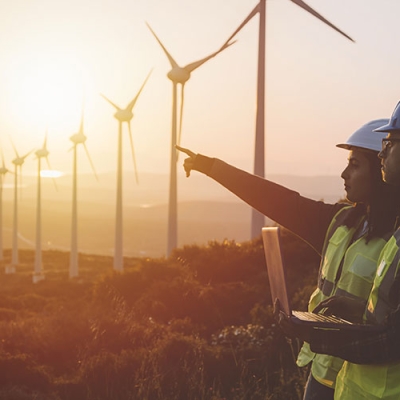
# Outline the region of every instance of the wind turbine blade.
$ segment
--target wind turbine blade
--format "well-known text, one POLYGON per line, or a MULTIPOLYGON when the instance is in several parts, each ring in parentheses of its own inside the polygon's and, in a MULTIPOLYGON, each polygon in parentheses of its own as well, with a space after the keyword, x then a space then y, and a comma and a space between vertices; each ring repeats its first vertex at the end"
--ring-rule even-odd
POLYGON ((138 185, 138 175, 137 170, 136 159, 134 149, 133 140, 132 135, 130 122, 129 121, 128 126, 129 136, 131 148, 132 155, 134 167, 136 182, 138 185))
MULTIPOLYGON (((51 171, 53 170, 50 164, 48 157, 46 157, 46 161, 49 169, 51 171)), ((56 191, 58 191, 58 187, 55 179, 54 177, 52 178, 56 191)))
POLYGON ((233 44, 235 42, 230 42, 232 43, 227 43, 223 45, 220 49, 208 56, 200 60, 187 65, 183 69, 190 73, 199 67, 203 64, 210 59, 214 57, 221 52, 233 44))
POLYGON ((98 181, 98 177, 91 158, 86 145, 87 144, 83 143, 83 146, 85 150, 87 156, 90 164, 95 176, 97 181, 98 181))
POLYGON ((19 155, 17 151, 14 143, 11 137, 10 136, 10 141, 14 150, 14 151, 16 155, 18 159, 19 157, 19 155))
POLYGON ((52 170, 48 157, 45 157, 49 170, 52 170))
POLYGON ((323 22, 351 41, 355 42, 353 39, 338 28, 331 23, 321 15, 305 3, 304 1, 300 0, 291 0, 291 1, 323 22))
POLYGON ((34 150, 34 149, 30 151, 23 156, 19 158, 23 159, 21 160, 25 160, 25 158, 31 154, 34 150))
POLYGON ((170 64, 171 64, 172 68, 179 67, 178 65, 171 55, 164 46, 160 40, 147 22, 146 23, 146 24, 162 48, 164 52, 169 60, 170 64))
POLYGON ((150 71, 142 85, 139 91, 135 97, 129 104, 126 109, 132 111, 133 108, 139 96, 152 72, 152 70, 150 70, 150 71))
POLYGON ((43 149, 47 149, 47 139, 48 133, 46 129, 46 131, 43 145, 43 149))
POLYGON ((6 169, 5 164, 4 157, 4 153, 2 147, 0 148, 0 152, 2 160, 2 167, 4 171, 6 169))
POLYGON ((81 118, 79 132, 81 134, 85 133, 84 132, 84 106, 82 103, 81 118))
POLYGON ((121 111, 121 108, 119 107, 114 103, 110 100, 104 95, 100 93, 101 96, 115 108, 119 111, 121 111))
POLYGON ((224 45, 228 44, 233 38, 233 37, 237 35, 242 28, 260 11, 260 4, 259 2, 256 6, 247 17, 239 26, 229 38, 225 43, 224 45))

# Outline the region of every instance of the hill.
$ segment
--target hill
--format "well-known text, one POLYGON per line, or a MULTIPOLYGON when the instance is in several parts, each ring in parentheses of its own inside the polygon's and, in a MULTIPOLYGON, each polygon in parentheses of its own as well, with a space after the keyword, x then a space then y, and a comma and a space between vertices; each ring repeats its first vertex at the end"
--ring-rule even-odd
MULTIPOLYGON (((205 244, 210 240, 234 239, 239 242, 250 239, 250 207, 210 179, 199 174, 194 174, 188 179, 179 174, 178 183, 178 245, 193 244, 205 244)), ((160 174, 140 174, 140 181, 137 185, 132 172, 127 172, 124 177, 124 256, 146 256, 157 257, 165 254, 166 246, 169 182, 168 176, 160 174)), ((78 182, 78 236, 80 252, 112 256, 114 241, 115 197, 115 173, 100 174, 98 182, 92 175, 80 175, 78 182)), ((47 250, 68 250, 70 245, 71 201, 71 176, 64 176, 57 179, 57 192, 51 179, 43 180, 42 196, 43 200, 42 225, 43 248, 47 250)), ((318 200, 323 199, 328 202, 336 202, 343 194, 341 178, 337 177, 305 177, 278 175, 269 177, 272 180, 298 191, 305 196, 318 200)), ((19 218, 20 248, 34 248, 36 210, 36 178, 24 176, 23 185, 20 191, 19 218)), ((7 185, 4 191, 3 200, 3 223, 4 247, 8 249, 11 245, 11 232, 13 213, 13 194, 12 185, 7 185)), ((266 224, 273 223, 267 219, 266 224)))

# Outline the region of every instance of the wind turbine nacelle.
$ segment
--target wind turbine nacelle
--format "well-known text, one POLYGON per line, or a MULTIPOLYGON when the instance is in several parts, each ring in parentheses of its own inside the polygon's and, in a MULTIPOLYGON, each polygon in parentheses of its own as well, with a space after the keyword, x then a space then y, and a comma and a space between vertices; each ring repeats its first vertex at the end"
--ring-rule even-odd
POLYGON ((133 114, 132 111, 128 110, 118 110, 114 115, 114 116, 118 121, 125 122, 129 122, 133 118, 133 114))
POLYGON ((13 160, 12 163, 17 166, 22 166, 24 162, 24 158, 17 158, 13 160))
POLYGON ((40 149, 35 152, 35 155, 39 158, 47 157, 49 155, 49 151, 46 149, 40 149))
POLYGON ((182 68, 178 67, 176 67, 171 70, 167 75, 168 78, 175 83, 185 84, 189 79, 190 77, 190 72, 189 72, 182 68))
POLYGON ((85 142, 87 138, 84 134, 80 133, 78 133, 76 134, 71 136, 70 139, 72 142, 76 144, 83 143, 85 142))

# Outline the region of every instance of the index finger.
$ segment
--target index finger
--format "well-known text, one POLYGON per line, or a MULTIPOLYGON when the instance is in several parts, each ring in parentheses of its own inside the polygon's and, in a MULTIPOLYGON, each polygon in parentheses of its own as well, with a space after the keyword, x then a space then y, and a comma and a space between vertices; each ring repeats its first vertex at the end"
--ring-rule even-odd
POLYGON ((190 150, 186 148, 184 148, 178 145, 175 145, 175 148, 180 151, 186 154, 190 157, 194 157, 193 158, 197 155, 195 153, 190 150))

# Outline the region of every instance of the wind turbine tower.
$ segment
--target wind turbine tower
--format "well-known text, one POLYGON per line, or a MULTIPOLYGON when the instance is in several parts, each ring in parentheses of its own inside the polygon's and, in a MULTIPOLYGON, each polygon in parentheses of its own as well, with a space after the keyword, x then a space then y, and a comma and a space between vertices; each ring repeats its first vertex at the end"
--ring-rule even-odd
POLYGON ((5 167, 4 156, 3 152, 1 151, 2 162, 2 166, 0 168, 0 261, 4 261, 3 246, 3 185, 5 177, 5 176, 9 170, 5 167))
POLYGON ((118 144, 117 167, 117 184, 116 207, 115 245, 114 250, 114 269, 118 271, 123 271, 123 198, 122 191, 123 169, 123 160, 122 151, 123 147, 122 126, 125 121, 128 125, 129 137, 134 166, 136 182, 138 183, 138 177, 131 128, 131 121, 133 117, 133 109, 152 71, 150 71, 137 94, 128 105, 125 109, 122 109, 115 104, 105 96, 100 95, 116 109, 114 116, 118 121, 119 125, 118 134, 118 144))
POLYGON ((172 82, 172 116, 171 139, 171 152, 170 179, 169 198, 167 244, 167 257, 171 254, 172 250, 177 247, 177 164, 177 152, 175 148, 176 144, 180 145, 183 113, 184 99, 184 88, 186 83, 189 79, 193 71, 234 43, 229 40, 218 50, 210 55, 198 61, 189 64, 184 67, 180 67, 162 43, 150 26, 146 23, 151 32, 165 53, 169 61, 172 68, 168 73, 167 76, 172 82), (179 83, 181 86, 179 128, 177 128, 177 87, 179 83))
POLYGON ((43 273, 42 265, 41 228, 41 180, 41 160, 45 159, 50 170, 52 169, 49 162, 48 158, 49 152, 47 149, 47 131, 42 148, 36 151, 35 154, 37 158, 38 163, 37 176, 37 195, 36 218, 36 242, 35 259, 33 279, 33 283, 36 283, 44 279, 45 277, 43 273))
MULTIPOLYGON (((265 116, 265 60, 266 56, 265 43, 266 21, 266 0, 260 0, 248 16, 225 43, 229 43, 236 35, 256 14, 260 15, 259 24, 258 57, 257 99, 256 122, 255 148, 254 155, 254 174, 263 177, 265 176, 265 124, 264 120, 265 116)), ((354 40, 327 20, 321 15, 301 0, 289 0, 297 5, 354 43, 354 40)), ((263 215, 256 210, 252 208, 251 237, 254 238, 259 236, 264 225, 265 219, 263 215)))
POLYGON ((73 143, 73 174, 72 207, 71 236, 70 264, 69 273, 69 277, 72 278, 79 276, 78 255, 78 247, 77 243, 78 241, 77 204, 77 149, 79 145, 82 145, 88 158, 90 164, 97 181, 98 178, 92 161, 85 142, 86 142, 87 138, 84 134, 83 128, 84 126, 84 113, 82 108, 81 122, 79 132, 71 136, 70 139, 73 143))
POLYGON ((7 274, 16 273, 16 267, 19 263, 18 252, 18 170, 20 175, 22 174, 22 166, 26 158, 33 151, 30 151, 23 156, 19 156, 14 144, 12 144, 16 155, 16 157, 12 162, 14 165, 14 190, 13 223, 12 246, 12 255, 11 264, 7 265, 5 271, 7 274))

